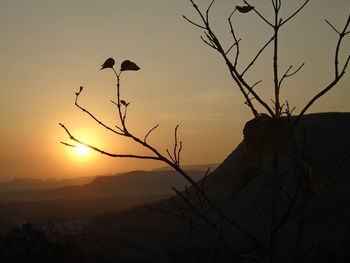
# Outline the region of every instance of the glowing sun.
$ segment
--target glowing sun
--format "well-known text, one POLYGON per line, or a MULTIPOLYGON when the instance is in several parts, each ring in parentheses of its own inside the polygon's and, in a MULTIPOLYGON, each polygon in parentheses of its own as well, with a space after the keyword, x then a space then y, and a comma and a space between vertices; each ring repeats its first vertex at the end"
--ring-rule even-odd
POLYGON ((90 152, 90 148, 87 147, 83 145, 78 145, 75 149, 77 154, 80 155, 86 155, 90 152))

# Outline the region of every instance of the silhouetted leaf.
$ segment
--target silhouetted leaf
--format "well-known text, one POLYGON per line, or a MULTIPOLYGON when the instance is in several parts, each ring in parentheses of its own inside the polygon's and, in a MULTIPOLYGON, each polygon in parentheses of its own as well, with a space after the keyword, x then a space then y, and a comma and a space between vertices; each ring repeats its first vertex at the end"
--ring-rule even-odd
POLYGON ((236 6, 236 9, 241 13, 247 13, 254 9, 254 6, 236 6))
POLYGON ((251 154, 258 155, 268 153, 274 153, 284 151, 290 146, 291 142, 290 129, 286 121, 287 120, 273 118, 265 114, 261 114, 252 120, 247 122, 244 128, 243 132, 244 136, 244 140, 246 147, 247 151, 251 154))
POLYGON ((129 101, 128 103, 124 100, 119 101, 122 102, 120 103, 126 107, 131 103, 129 101))
POLYGON ((101 65, 101 69, 100 70, 107 68, 113 68, 113 67, 115 63, 114 59, 113 58, 109 58, 101 65))
POLYGON ((119 70, 124 71, 136 71, 140 69, 135 63, 128 60, 124 60, 126 61, 123 61, 121 65, 121 69, 119 70))

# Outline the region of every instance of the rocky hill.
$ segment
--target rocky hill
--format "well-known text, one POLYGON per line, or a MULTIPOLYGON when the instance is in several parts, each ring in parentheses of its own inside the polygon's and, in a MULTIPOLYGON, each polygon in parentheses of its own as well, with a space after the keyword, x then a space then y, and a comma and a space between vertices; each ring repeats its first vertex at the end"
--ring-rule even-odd
MULTIPOLYGON (((109 214, 97 217, 90 229, 90 236, 101 241, 105 246, 130 255, 142 256, 151 262, 157 262, 155 255, 166 257, 170 252, 180 257, 185 257, 197 250, 206 258, 213 255, 210 251, 220 239, 224 238, 235 250, 243 251, 254 246, 255 255, 262 255, 261 249, 243 231, 249 232, 260 244, 268 246, 269 238, 272 193, 271 188, 271 176, 273 172, 272 154, 262 155, 251 163, 243 142, 204 180, 198 182, 213 202, 234 224, 230 223, 217 213, 191 189, 168 200, 154 204, 149 207, 139 207, 125 212, 109 214), (203 220, 202 214, 211 221, 203 220), (209 222, 214 222, 214 226, 209 222)), ((276 236, 279 241, 277 246, 281 257, 287 262, 296 254, 304 256, 313 249, 314 259, 326 255, 341 260, 347 257, 343 247, 349 248, 350 222, 350 113, 321 113, 305 115, 295 128, 293 134, 295 148, 279 153, 279 170, 277 200, 275 208, 280 219, 286 213, 291 215, 289 220, 284 222, 283 227, 278 229, 276 236), (288 208, 291 200, 296 200, 292 207, 288 208), (301 185, 297 193, 293 189, 301 185)))

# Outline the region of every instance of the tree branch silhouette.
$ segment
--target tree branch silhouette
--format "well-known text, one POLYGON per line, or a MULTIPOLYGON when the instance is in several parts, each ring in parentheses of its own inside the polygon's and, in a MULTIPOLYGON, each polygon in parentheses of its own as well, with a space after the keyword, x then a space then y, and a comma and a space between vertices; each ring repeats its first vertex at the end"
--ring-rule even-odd
MULTIPOLYGON (((102 154, 112 157, 121 158, 150 159, 163 162, 171 167, 187 180, 193 188, 195 192, 202 196, 203 199, 213 211, 227 222, 239 230, 248 238, 263 249, 266 249, 264 245, 252 234, 232 219, 223 213, 223 212, 219 207, 218 208, 205 192, 203 188, 194 181, 191 176, 180 167, 180 159, 182 148, 182 141, 178 142, 177 132, 179 125, 176 126, 174 132, 174 136, 173 155, 167 148, 165 152, 169 155, 169 159, 162 154, 154 147, 147 142, 147 138, 154 129, 158 127, 157 125, 147 132, 145 137, 143 140, 136 136, 130 131, 128 130, 126 122, 126 114, 123 114, 122 109, 123 104, 122 103, 120 88, 120 76, 123 71, 127 71, 122 69, 118 72, 112 67, 111 67, 116 77, 117 83, 116 85, 117 89, 116 93, 117 99, 115 103, 118 111, 119 121, 122 127, 116 126, 119 131, 113 129, 101 121, 93 114, 79 104, 78 99, 84 87, 80 87, 79 91, 76 93, 75 106, 85 113, 98 123, 101 126, 117 135, 125 137, 132 140, 150 151, 154 155, 145 155, 121 154, 111 153, 77 139, 64 124, 60 123, 60 125, 66 132, 70 139, 91 149, 102 154)), ((62 142, 66 146, 70 146, 67 142, 62 142)))

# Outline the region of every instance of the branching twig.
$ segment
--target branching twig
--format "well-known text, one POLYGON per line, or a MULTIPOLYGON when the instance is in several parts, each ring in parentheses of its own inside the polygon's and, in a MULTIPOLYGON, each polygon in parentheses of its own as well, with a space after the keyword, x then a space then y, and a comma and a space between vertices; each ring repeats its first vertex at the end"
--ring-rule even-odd
POLYGON ((197 27, 204 29, 206 29, 206 27, 204 26, 202 26, 194 22, 186 17, 187 16, 182 15, 183 18, 190 23, 196 26, 197 27))
POLYGON ((267 46, 273 41, 274 37, 274 35, 258 52, 257 54, 245 69, 241 74, 242 77, 255 62, 267 46))
POLYGON ((156 125, 151 129, 148 131, 144 138, 143 142, 146 143, 147 138, 152 132, 153 131, 160 126, 159 125, 158 123, 157 125, 156 125))
MULTIPOLYGON (((254 8, 253 11, 266 23, 270 26, 273 27, 273 24, 266 19, 261 13, 256 10, 256 8, 254 8)), ((251 6, 248 2, 244 0, 244 2, 247 6, 251 6)))
MULTIPOLYGON (((347 20, 343 29, 339 34, 338 42, 337 42, 334 61, 335 71, 335 77, 333 81, 311 99, 301 111, 296 119, 293 124, 294 127, 308 109, 310 108, 313 103, 325 94, 335 86, 344 75, 345 71, 348 66, 350 59, 350 55, 348 55, 343 67, 339 73, 339 54, 340 46, 343 40, 343 39, 346 35, 350 22, 350 15, 349 15, 347 20)), ((338 32, 338 29, 334 31, 338 32)))
POLYGON ((75 105, 84 112, 86 113, 100 125, 116 134, 121 135, 123 135, 123 133, 117 131, 111 128, 102 122, 87 110, 79 105, 78 100, 79 97, 83 89, 81 86, 79 92, 75 93, 76 97, 75 98, 75 105))
POLYGON ((239 41, 236 36, 234 31, 231 19, 231 15, 228 19, 228 20, 230 27, 231 34, 234 40, 234 41, 236 48, 236 53, 234 63, 234 67, 238 66, 237 65, 240 51, 239 45, 239 41))
POLYGON ((281 83, 282 85, 283 80, 294 75, 299 71, 301 70, 301 69, 305 64, 306 63, 302 63, 296 70, 290 73, 289 74, 290 70, 294 67, 292 66, 290 66, 281 78, 278 85, 279 87, 280 89, 281 87, 281 83))
POLYGON ((306 0, 296 11, 281 23, 280 26, 284 25, 286 23, 290 20, 302 10, 306 5, 309 1, 310 0, 306 0))
MULTIPOLYGON (((129 154, 113 154, 100 149, 84 142, 80 140, 75 138, 65 126, 61 123, 58 124, 66 131, 66 133, 69 135, 70 139, 93 150, 100 153, 111 157, 128 158, 143 159, 147 159, 160 160, 160 158, 159 157, 151 156, 144 156, 129 154)), ((66 143, 62 143, 69 146, 73 146, 66 143)))

